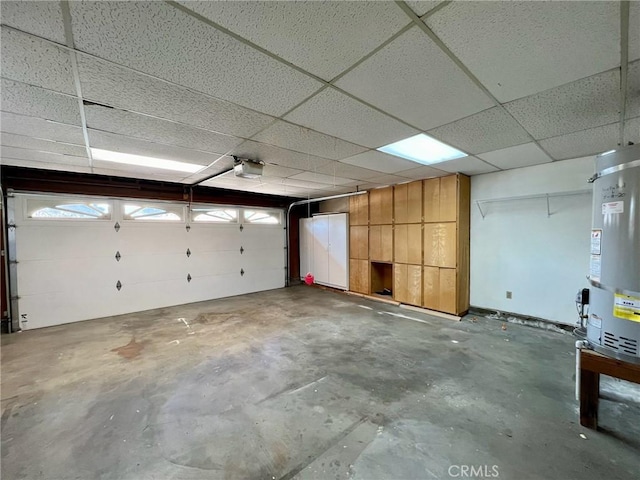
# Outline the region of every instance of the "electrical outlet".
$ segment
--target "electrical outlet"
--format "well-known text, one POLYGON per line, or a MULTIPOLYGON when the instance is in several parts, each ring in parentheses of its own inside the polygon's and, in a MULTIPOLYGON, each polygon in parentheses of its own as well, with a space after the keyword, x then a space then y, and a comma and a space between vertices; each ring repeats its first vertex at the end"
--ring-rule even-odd
POLYGON ((512 292, 510 291, 506 291, 506 298, 508 299, 512 299, 512 292))

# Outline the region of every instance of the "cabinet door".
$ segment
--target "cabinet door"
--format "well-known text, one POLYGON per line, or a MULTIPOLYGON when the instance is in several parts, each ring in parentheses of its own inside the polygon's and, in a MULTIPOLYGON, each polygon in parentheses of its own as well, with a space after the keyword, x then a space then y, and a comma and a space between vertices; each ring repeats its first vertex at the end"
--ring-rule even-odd
POLYGON ((424 180, 423 185, 424 196, 423 197, 423 215, 425 223, 432 222, 440 222, 440 178, 430 179, 424 180))
POLYGON ((457 255, 456 223, 452 222, 450 223, 432 223, 424 225, 424 264, 427 265, 452 268, 456 268, 457 255))
POLYGON ((393 219, 394 223, 399 224, 403 224, 408 223, 408 184, 401 184, 393 187, 394 193, 394 212, 393 219))
POLYGON ((373 261, 388 262, 393 262, 393 229, 391 225, 378 225, 369 227, 369 245, 370 259, 373 261))
POLYGON ((300 257, 300 275, 302 279, 307 273, 312 272, 314 261, 313 262, 314 254, 313 231, 313 218, 302 218, 299 223, 300 227, 299 229, 300 257))
POLYGON ((423 268, 423 294, 422 305, 427 308, 453 314, 458 314, 456 302, 457 298, 457 292, 456 269, 442 268, 428 266, 423 268))
POLYGON ((457 204, 458 180, 456 175, 450 175, 452 176, 440 177, 440 184, 439 221, 444 222, 455 222, 457 218, 457 204))
POLYGON ((368 259, 369 251, 369 230, 367 226, 350 226, 349 246, 350 244, 349 253, 349 257, 356 259, 368 259))
POLYGON ((369 215, 369 196, 368 193, 350 197, 349 200, 350 225, 368 225, 369 215))
POLYGON ((422 222, 423 198, 423 181, 418 181, 407 184, 407 223, 418 223, 422 222))
POLYGON ((369 294, 369 262, 366 260, 351 259, 349 263, 350 264, 349 279, 350 277, 349 289, 354 292, 366 294, 369 294))
POLYGON ((328 283, 333 286, 346 289, 348 285, 348 219, 346 214, 337 214, 335 215, 327 215, 328 219, 329 240, 328 257, 328 269, 329 279, 328 283))
POLYGON ((394 299, 399 302, 418 306, 422 305, 422 267, 417 265, 394 264, 394 299))
POLYGON ((370 224, 372 225, 391 224, 393 215, 393 191, 391 186, 386 188, 383 188, 372 190, 369 195, 370 199, 370 224))
POLYGON ((426 266, 423 270, 423 306, 428 309, 439 310, 439 299, 440 283, 439 268, 437 267, 426 266))
POLYGON ((399 263, 416 264, 422 264, 422 224, 406 224, 404 225, 394 225, 394 261, 399 263))
POLYGON ((313 253, 314 260, 312 272, 317 283, 329 283, 329 261, 328 257, 329 245, 329 221, 327 216, 321 216, 313 217, 313 253))

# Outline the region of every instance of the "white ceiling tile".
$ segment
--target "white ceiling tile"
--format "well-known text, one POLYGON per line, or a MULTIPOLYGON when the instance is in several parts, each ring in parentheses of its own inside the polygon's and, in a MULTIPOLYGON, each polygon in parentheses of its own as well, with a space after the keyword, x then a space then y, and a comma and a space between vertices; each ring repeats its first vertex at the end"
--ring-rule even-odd
POLYGON ((65 44, 65 38, 61 7, 60 2, 54 1, 9 1, 3 0, 1 6, 0 17, 3 24, 49 39, 62 44, 65 44))
POLYGON ((44 152, 48 152, 64 154, 74 156, 86 156, 86 149, 84 145, 76 145, 48 140, 39 139, 26 136, 7 133, 0 133, 0 142, 3 146, 7 146, 33 150, 44 152))
POLYGON ((478 155, 478 157, 502 169, 508 169, 528 166, 551 162, 553 160, 533 142, 485 153, 478 155))
POLYGON ((286 186, 310 190, 324 190, 328 188, 327 184, 312 182, 304 180, 300 180, 293 178, 272 178, 268 179, 263 177, 263 182, 270 185, 277 185, 286 186))
POLYGON ((144 140, 211 152, 225 153, 243 141, 236 137, 216 133, 157 118, 112 108, 106 108, 99 105, 85 105, 85 112, 87 120, 87 126, 91 128, 139 138, 144 140))
POLYGON ((244 44, 164 2, 71 2, 71 11, 75 44, 78 49, 135 69, 259 111, 279 116, 297 104, 321 87, 321 83, 244 44))
POLYGON ((467 153, 476 154, 499 149, 531 141, 529 135, 511 116, 499 107, 495 107, 474 115, 429 131, 430 135, 467 153))
POLYGON ((297 174, 289 178, 296 180, 301 180, 303 181, 319 183, 327 185, 346 185, 353 184, 355 180, 345 178, 337 177, 329 175, 321 174, 307 171, 302 173, 297 174))
POLYGON ((541 139, 613 123, 619 119, 620 96, 620 76, 619 71, 615 70, 583 79, 524 98, 505 104, 505 107, 518 122, 536 139, 541 139))
POLYGON ((270 164, 266 164, 263 168, 263 178, 266 179, 273 177, 278 178, 283 178, 292 176, 302 172, 302 170, 270 164))
POLYGON ((70 125, 53 122, 38 118, 20 115, 6 112, 2 112, 0 118, 0 129, 4 132, 62 142, 80 145, 85 144, 81 126, 70 125))
POLYGON ((405 2, 418 16, 422 16, 434 8, 441 3, 443 3, 443 0, 406 0, 405 2))
POLYGON ((421 129, 426 130, 442 125, 492 107, 495 103, 474 84, 462 70, 426 35, 416 26, 403 34, 336 82, 337 86, 375 106, 421 129))
POLYGON ((68 52, 44 40, 3 27, 1 33, 2 52, 1 61, 2 77, 72 95, 76 95, 70 58, 68 52))
POLYGON ((618 67, 620 60, 620 19, 619 2, 547 2, 515 1, 511 2, 454 2, 426 19, 426 23, 451 50, 501 102, 513 100, 579 79, 618 67))
POLYGON ((85 157, 74 156, 51 152, 47 152, 28 149, 5 146, 0 146, 0 158, 10 158, 16 160, 23 160, 36 162, 62 164, 66 165, 87 166, 89 165, 88 159, 85 157))
POLYGON ((625 124, 624 137, 624 144, 627 145, 631 142, 635 144, 640 144, 640 116, 635 118, 626 120, 625 124))
POLYGON ((273 124, 263 131, 251 138, 259 142, 277 146, 288 149, 336 160, 343 158, 365 151, 366 148, 347 142, 338 138, 320 133, 301 126, 278 120, 273 124))
POLYGON ((207 130, 242 137, 248 137, 267 126, 273 118, 224 101, 204 95, 122 68, 115 66, 110 63, 79 55, 78 63, 84 98, 99 103, 179 122, 207 130))
POLYGON ((417 163, 373 150, 372 150, 341 160, 342 163, 353 165, 364 168, 383 173, 391 174, 403 171, 417 168, 417 163))
POLYGON ((7 157, 0 157, 0 165, 5 166, 15 166, 29 168, 59 171, 63 171, 81 173, 92 173, 91 169, 86 162, 84 166, 71 164, 46 162, 18 159, 7 157))
POLYGON ((465 157, 440 163, 433 165, 438 168, 451 173, 462 173, 470 176, 480 174, 498 171, 499 169, 490 165, 483 161, 472 156, 465 157))
POLYGON ((318 173, 341 177, 359 180, 366 180, 388 172, 382 172, 356 166, 341 162, 342 161, 336 161, 324 165, 314 170, 318 173))
POLYGON ((51 120, 74 125, 81 125, 78 101, 76 98, 20 83, 8 80, 2 79, 1 86, 2 110, 8 112, 51 120))
POLYGON ((628 72, 628 82, 626 108, 626 118, 632 118, 640 116, 640 60, 629 65, 628 72))
POLYGON ((89 129, 89 144, 93 148, 108 150, 122 153, 152 157, 202 165, 210 165, 220 158, 222 154, 213 153, 209 154, 198 151, 177 147, 153 143, 125 136, 89 129))
POLYGON ((284 59, 326 80, 330 80, 373 50, 411 21, 393 2, 365 1, 352 2, 264 1, 240 2, 180 1, 183 5, 284 59))
POLYGON ((422 166, 420 167, 403 171, 397 174, 405 178, 416 179, 422 179, 438 177, 450 174, 450 173, 433 167, 427 166, 422 166))
POLYGON ((629 61, 634 61, 640 59, 640 2, 632 1, 630 3, 629 24, 629 61))
POLYGON ((284 149, 252 141, 247 141, 233 149, 233 155, 243 158, 246 158, 257 161, 262 161, 270 164, 302 170, 306 170, 313 171, 317 168, 328 163, 332 162, 332 160, 327 159, 307 154, 284 149))
POLYGON ((546 139, 539 142, 542 148, 547 152, 556 160, 561 160, 592 155, 601 153, 611 149, 617 148, 620 134, 620 126, 618 122, 613 124, 594 128, 561 136, 546 139))
POLYGON ((418 131, 359 102, 331 88, 327 88, 297 108, 285 117, 288 120, 360 145, 376 148, 416 134, 418 131))

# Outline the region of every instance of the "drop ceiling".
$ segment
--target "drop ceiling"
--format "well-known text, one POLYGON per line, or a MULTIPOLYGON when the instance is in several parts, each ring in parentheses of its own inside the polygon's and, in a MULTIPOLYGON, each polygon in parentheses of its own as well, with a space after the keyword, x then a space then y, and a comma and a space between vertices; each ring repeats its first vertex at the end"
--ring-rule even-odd
POLYGON ((381 1, 147 2, 3 1, 1 12, 1 164, 26 167, 161 180, 296 197, 317 197, 460 172, 473 175, 592 155, 640 139, 640 2, 519 2, 381 1), (378 152, 376 148, 423 132, 470 154, 466 157, 426 167, 378 152), (201 171, 191 174, 101 162, 90 157, 91 147, 203 165, 201 171), (232 176, 233 155, 265 161, 264 177, 252 180, 232 176))

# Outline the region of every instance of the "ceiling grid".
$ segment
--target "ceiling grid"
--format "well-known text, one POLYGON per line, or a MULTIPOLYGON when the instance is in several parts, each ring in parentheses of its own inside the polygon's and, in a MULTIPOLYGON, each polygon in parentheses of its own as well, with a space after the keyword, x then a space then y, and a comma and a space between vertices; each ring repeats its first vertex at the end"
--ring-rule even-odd
MULTIPOLYGON (((64 0, 60 2, 2 2, 2 164, 73 170, 81 169, 75 148, 79 130, 92 169, 91 146, 194 163, 207 167, 193 175, 163 172, 101 162, 94 172, 197 184, 212 176, 204 185, 242 190, 310 197, 459 172, 472 175, 590 155, 640 136, 637 115, 639 72, 628 45, 639 35, 627 1, 587 6, 521 2, 495 5, 447 1, 347 2, 209 2, 174 1, 85 4, 64 0), (567 51, 580 50, 569 71, 535 79, 518 94, 513 85, 520 56, 515 63, 485 63, 494 79, 504 75, 511 93, 503 96, 468 54, 516 33, 526 40, 537 23, 547 44, 567 51), (379 152, 375 148, 424 132, 470 154, 466 157, 426 167, 379 152), (570 34, 581 39, 590 26, 609 23, 616 13, 618 33, 611 33, 599 46, 592 63, 585 63, 585 48, 558 30, 544 31, 546 18, 555 28, 571 17, 570 34), (267 162, 264 179, 254 183, 219 173, 230 169, 233 154, 267 162), (516 22, 497 28, 484 22, 491 10, 516 22), (616 68, 601 69, 610 61, 614 37, 621 61, 616 68), (54 60, 57 51, 69 54, 71 71, 64 68, 65 54, 54 60), (474 34, 476 41, 460 40, 474 34), (78 103, 73 109, 65 98, 78 103), (128 26, 139 25, 139 33, 128 26)), ((520 44, 513 36, 513 51, 535 52, 532 42, 520 44)), ((549 61, 547 52, 534 59, 537 65, 549 61)))

